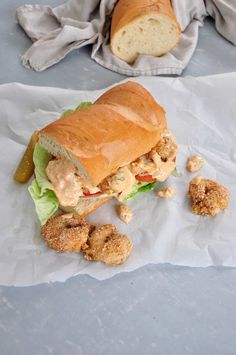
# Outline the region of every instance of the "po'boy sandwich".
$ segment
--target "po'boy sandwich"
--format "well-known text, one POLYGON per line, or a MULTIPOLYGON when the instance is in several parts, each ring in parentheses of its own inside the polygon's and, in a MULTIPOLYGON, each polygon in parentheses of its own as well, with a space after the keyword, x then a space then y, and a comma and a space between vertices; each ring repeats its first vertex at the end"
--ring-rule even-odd
POLYGON ((156 182, 166 180, 175 169, 177 152, 178 148, 175 139, 168 129, 164 110, 146 89, 136 82, 127 82, 111 89, 106 92, 91 105, 86 104, 80 109, 63 116, 38 132, 38 142, 35 147, 34 153, 35 177, 29 189, 36 206, 36 211, 42 224, 60 208, 64 211, 77 213, 81 216, 85 216, 113 197, 121 201, 127 200, 141 191, 151 189, 156 182))

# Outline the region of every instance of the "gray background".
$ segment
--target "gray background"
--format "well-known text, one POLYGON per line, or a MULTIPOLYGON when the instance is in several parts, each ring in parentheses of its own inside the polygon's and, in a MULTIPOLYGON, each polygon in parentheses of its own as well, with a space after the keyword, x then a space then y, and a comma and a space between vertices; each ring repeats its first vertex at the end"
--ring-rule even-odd
MULTIPOLYGON (((67 355, 117 355, 138 355, 167 354, 221 355, 236 354, 236 269, 218 268, 195 269, 165 265, 150 265, 134 272, 120 275, 108 280, 100 282, 85 276, 74 277, 63 284, 58 283, 24 288, 0 287, 0 355, 42 355, 46 354, 67 355)), ((42 73, 37 73, 23 67, 20 62, 20 57, 29 46, 30 41, 16 24, 15 17, 15 9, 22 4, 24 0, 0 0, 0 83, 15 81, 33 85, 53 86, 76 89, 98 89, 123 79, 122 76, 102 68, 89 58, 90 48, 75 51, 67 56, 61 63, 42 73)), ((236 48, 220 36, 214 28, 212 20, 207 20, 201 29, 198 47, 184 75, 205 75, 236 71, 236 48)), ((61 1, 39 0, 37 2, 54 5, 61 1)))

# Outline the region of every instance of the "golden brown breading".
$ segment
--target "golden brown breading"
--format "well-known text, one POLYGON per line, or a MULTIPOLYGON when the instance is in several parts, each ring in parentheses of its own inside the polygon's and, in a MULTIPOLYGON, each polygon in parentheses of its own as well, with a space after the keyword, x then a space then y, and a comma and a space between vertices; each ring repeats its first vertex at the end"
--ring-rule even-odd
POLYGON ((88 238, 87 243, 82 249, 84 253, 85 259, 90 260, 101 261, 109 265, 115 265, 124 263, 127 258, 130 254, 132 249, 132 243, 126 235, 119 234, 117 229, 114 225, 108 224, 95 229, 88 238))
POLYGON ((59 252, 77 252, 81 251, 83 244, 85 244, 88 238, 91 227, 84 219, 70 213, 68 214, 58 215, 49 219, 45 225, 41 229, 41 233, 49 247, 59 252))
POLYGON ((206 179, 200 176, 197 176, 190 182, 188 194, 192 201, 192 213, 205 216, 215 216, 220 210, 224 210, 228 206, 229 198, 229 193, 228 189, 221 185, 217 182, 212 180, 206 179))

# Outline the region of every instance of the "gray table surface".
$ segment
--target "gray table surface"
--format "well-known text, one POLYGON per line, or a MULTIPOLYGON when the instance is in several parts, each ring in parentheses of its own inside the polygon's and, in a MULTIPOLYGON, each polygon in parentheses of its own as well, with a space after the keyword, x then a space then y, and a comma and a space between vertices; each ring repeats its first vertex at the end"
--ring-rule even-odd
MULTIPOLYGON (((67 355, 114 355, 118 354, 129 355, 175 354, 214 355, 236 354, 236 268, 196 268, 176 267, 168 265, 149 265, 131 273, 121 274, 111 279, 101 282, 86 276, 75 277, 62 284, 58 283, 22 288, 0 287, 0 355, 42 355, 46 354, 67 355)), ((30 41, 17 25, 14 17, 15 9, 25 0, 1 0, 0 7, 0 83, 17 81, 28 84, 78 89, 98 89, 122 80, 122 76, 104 69, 89 58, 90 48, 75 51, 66 57, 64 61, 42 73, 36 73, 23 67, 20 62, 20 57, 29 46, 30 41)), ((201 30, 198 47, 188 67, 183 74, 197 76, 236 71, 236 49, 216 32, 212 21, 207 20, 201 30)), ((40 3, 55 5, 60 1, 41 0, 40 3)))

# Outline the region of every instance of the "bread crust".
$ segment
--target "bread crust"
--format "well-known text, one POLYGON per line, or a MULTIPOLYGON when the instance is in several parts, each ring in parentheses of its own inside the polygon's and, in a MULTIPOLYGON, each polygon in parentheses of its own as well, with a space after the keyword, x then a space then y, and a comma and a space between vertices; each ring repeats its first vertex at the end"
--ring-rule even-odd
POLYGON ((59 119, 50 124, 39 132, 39 141, 47 150, 58 157, 63 153, 57 153, 50 148, 50 144, 45 146, 44 141, 46 138, 59 146, 63 146, 66 158, 70 158, 74 164, 77 160, 84 169, 82 177, 86 178, 96 187, 104 178, 117 171, 118 168, 132 162, 140 156, 150 151, 157 143, 166 127, 165 111, 155 100, 149 92, 139 84, 135 82, 128 82, 119 85, 109 90, 98 99, 92 106, 81 111, 77 111, 68 116, 59 119))

